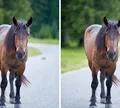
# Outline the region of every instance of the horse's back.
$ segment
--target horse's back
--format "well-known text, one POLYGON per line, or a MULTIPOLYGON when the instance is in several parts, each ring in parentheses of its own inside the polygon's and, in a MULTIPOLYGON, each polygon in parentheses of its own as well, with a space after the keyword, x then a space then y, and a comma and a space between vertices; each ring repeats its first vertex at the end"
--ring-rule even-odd
POLYGON ((11 26, 11 25, 6 24, 2 24, 1 26, 0 24, 0 45, 3 44, 5 37, 7 33, 11 26))
POLYGON ((2 24, 1 26, 0 24, 0 56, 1 58, 2 49, 6 35, 11 26, 11 25, 6 24, 2 24))
POLYGON ((84 44, 85 52, 87 56, 87 57, 91 62, 92 58, 92 54, 95 46, 95 43, 96 37, 99 31, 102 26, 97 24, 96 24, 89 26, 86 30, 84 36, 84 44))

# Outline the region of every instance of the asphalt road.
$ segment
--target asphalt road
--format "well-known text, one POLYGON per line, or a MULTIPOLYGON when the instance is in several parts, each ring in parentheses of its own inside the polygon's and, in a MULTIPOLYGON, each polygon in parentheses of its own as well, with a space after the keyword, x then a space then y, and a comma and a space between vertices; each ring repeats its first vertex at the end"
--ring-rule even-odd
MULTIPOLYGON (((59 46, 57 45, 53 45, 41 44, 43 45, 35 44, 29 44, 29 46, 31 46, 41 50, 43 53, 43 54, 38 56, 32 57, 29 58, 27 62, 25 73, 25 74, 31 83, 28 87, 26 87, 22 86, 21 91, 21 96, 22 108, 58 108, 59 104, 58 105, 59 101, 59 81, 59 46)), ((7 100, 6 104, 6 108, 14 108, 14 105, 10 104, 9 101, 9 84, 6 91, 6 100, 7 100)))
MULTIPOLYGON (((62 92, 61 90, 62 94, 62 108, 89 108, 89 106, 90 102, 89 102, 91 94, 91 86, 90 88, 92 78, 91 75, 91 70, 90 72, 89 68, 83 68, 83 69, 70 72, 63 74, 62 75, 62 92)), ((120 87, 113 86, 112 89, 112 108, 120 108, 120 87)), ((96 94, 97 98, 97 108, 105 108, 105 105, 100 103, 100 83, 99 81, 99 86, 98 86, 96 94)), ((118 62, 117 68, 115 74, 120 80, 120 62, 118 62)))

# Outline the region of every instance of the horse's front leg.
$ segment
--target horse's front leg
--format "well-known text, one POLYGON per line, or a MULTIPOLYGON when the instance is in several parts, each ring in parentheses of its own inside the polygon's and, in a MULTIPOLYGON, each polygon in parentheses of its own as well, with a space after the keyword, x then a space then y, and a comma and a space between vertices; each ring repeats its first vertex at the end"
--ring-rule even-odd
POLYGON ((111 103, 112 105, 111 98, 111 93, 112 81, 112 75, 107 75, 107 79, 106 83, 107 89, 106 102, 105 108, 111 108, 111 103))
POLYGON ((15 83, 16 87, 16 91, 15 102, 15 108, 19 108, 21 103, 20 98, 20 91, 22 80, 22 75, 17 75, 15 83))
POLYGON ((3 108, 5 107, 5 90, 7 86, 7 76, 6 78, 7 71, 1 70, 1 78, 2 76, 1 85, 1 93, 0 106, 3 108))
POLYGON ((106 77, 106 74, 101 68, 100 72, 101 70, 100 77, 101 89, 101 95, 100 93, 101 101, 100 99, 101 103, 104 103, 105 105, 106 101, 105 92, 104 81, 106 77))
POLYGON ((95 72, 93 73, 92 74, 92 81, 91 86, 92 90, 91 103, 89 107, 92 108, 96 108, 96 94, 95 96, 97 85, 98 87, 98 82, 97 73, 95 72))
POLYGON ((13 103, 11 104, 15 103, 15 97, 14 88, 14 84, 13 84, 15 76, 15 72, 10 70, 9 78, 10 86, 10 96, 9 94, 10 98, 10 103, 13 103))

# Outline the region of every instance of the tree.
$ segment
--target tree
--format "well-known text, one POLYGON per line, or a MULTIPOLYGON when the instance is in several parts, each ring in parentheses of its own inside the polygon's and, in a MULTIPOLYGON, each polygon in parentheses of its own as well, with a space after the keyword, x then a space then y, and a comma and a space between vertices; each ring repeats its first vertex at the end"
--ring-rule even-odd
MULTIPOLYGON (((58 25, 59 11, 58 12, 59 8, 58 3, 60 1, 56 0, 51 1, 49 0, 31 0, 31 6, 34 11, 33 15, 35 20, 35 23, 33 23, 32 29, 34 33, 34 37, 35 36, 39 35, 40 30, 42 26, 47 25, 51 27, 54 32, 52 33, 58 32, 58 25), (56 29, 53 28, 55 27, 56 29)), ((54 35, 53 33, 52 35, 54 35)))
POLYGON ((28 20, 32 14, 32 9, 31 9, 29 0, 4 0, 2 4, 3 14, 4 21, 2 22, 10 24, 12 23, 12 17, 14 16, 18 19, 23 19, 28 20))
POLYGON ((115 19, 119 17, 120 17, 119 13, 120 7, 118 6, 117 6, 120 2, 119 0, 87 0, 62 0, 62 35, 63 37, 67 35, 72 41, 75 40, 80 42, 79 39, 81 40, 82 39, 83 41, 84 32, 87 27, 93 24, 103 24, 103 17, 105 16, 109 19, 115 19))
POLYGON ((3 0, 0 0, 0 23, 1 25, 4 21, 4 15, 3 12, 4 14, 4 9, 2 8, 3 4, 3 0))

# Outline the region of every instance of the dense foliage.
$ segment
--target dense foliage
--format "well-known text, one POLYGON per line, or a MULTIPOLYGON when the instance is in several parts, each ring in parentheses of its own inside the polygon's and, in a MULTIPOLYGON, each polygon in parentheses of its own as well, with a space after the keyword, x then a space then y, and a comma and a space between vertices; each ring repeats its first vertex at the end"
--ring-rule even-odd
MULTIPOLYGON (((86 28, 92 24, 102 24, 103 22, 103 18, 105 15, 108 19, 112 19, 116 20, 120 19, 120 13, 119 15, 120 7, 119 8, 120 1, 118 0, 62 0, 62 40, 67 38, 64 37, 69 37, 69 40, 73 41, 74 39, 77 42, 81 42, 80 39, 82 39, 83 41, 84 32, 86 28)), ((62 41, 65 42, 65 41, 66 40, 62 41)))
POLYGON ((59 4, 58 6, 59 1, 57 0, 0 0, 0 24, 7 23, 7 24, 11 24, 12 22, 12 17, 14 16, 18 19, 23 19, 28 20, 31 15, 33 18, 33 24, 31 30, 32 36, 42 38, 58 38, 58 19, 59 13, 58 8, 59 10, 59 4))
POLYGON ((17 17, 19 19, 27 19, 31 16, 32 12, 32 9, 30 7, 30 2, 27 0, 0 0, 0 24, 5 23, 11 24, 11 23, 13 16, 17 17))
POLYGON ((46 37, 45 38, 52 36, 53 38, 57 38, 55 37, 58 36, 58 28, 59 20, 58 22, 59 14, 59 10, 58 12, 59 6, 59 0, 31 0, 31 6, 34 12, 33 14, 33 18, 36 20, 32 27, 33 31, 33 32, 35 35, 33 36, 38 36, 38 37, 42 38, 46 37), (41 28, 43 29, 40 29, 41 28))

